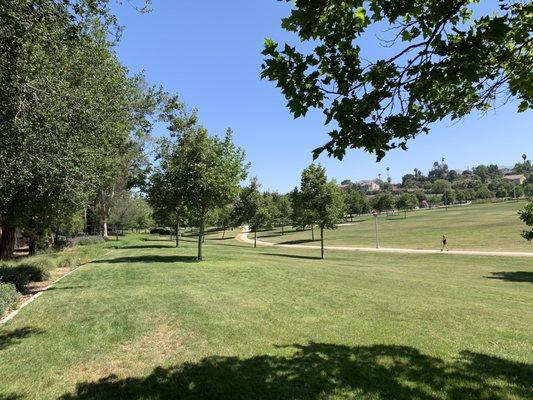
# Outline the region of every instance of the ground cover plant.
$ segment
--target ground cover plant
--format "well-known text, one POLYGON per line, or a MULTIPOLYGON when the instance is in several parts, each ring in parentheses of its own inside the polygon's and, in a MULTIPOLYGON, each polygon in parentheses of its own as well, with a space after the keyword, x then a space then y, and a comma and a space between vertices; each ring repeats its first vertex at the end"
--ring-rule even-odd
POLYGON ((65 279, 19 313, 16 318, 0 329, 0 395, 5 398, 74 399, 201 399, 214 398, 273 399, 410 398, 433 399, 525 399, 531 397, 533 335, 529 328, 533 323, 533 270, 530 259, 444 255, 388 255, 330 252, 324 261, 306 251, 244 246, 215 234, 205 242, 208 258, 202 263, 195 262, 195 237, 183 237, 180 249, 167 237, 148 235, 128 235, 117 242, 108 242, 106 252, 65 279))
MULTIPOLYGON (((533 245, 522 238, 520 234, 524 226, 516 213, 527 203, 521 201, 504 203, 469 205, 446 209, 425 210, 408 213, 406 220, 403 213, 388 217, 383 213, 378 218, 379 224, 380 246, 385 247, 423 249, 440 249, 440 240, 443 234, 447 236, 452 249, 467 250, 522 251, 533 251, 533 245)), ((371 247, 375 247, 375 221, 371 215, 354 218, 355 225, 341 226, 336 230, 327 232, 325 240, 327 245, 371 247)), ((296 244, 312 244, 310 231, 285 230, 285 234, 281 235, 280 229, 259 233, 262 240, 279 243, 296 244)))

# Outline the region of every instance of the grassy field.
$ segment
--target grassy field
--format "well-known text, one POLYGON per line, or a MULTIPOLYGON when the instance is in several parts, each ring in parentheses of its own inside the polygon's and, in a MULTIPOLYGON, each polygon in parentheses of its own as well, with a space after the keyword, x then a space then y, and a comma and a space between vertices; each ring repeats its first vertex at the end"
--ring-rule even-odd
MULTIPOLYGON (((517 211, 524 206, 525 202, 511 202, 508 203, 471 205, 456 208, 427 210, 408 213, 406 220, 403 213, 388 218, 384 215, 378 216, 380 235, 380 246, 385 247, 422 249, 440 249, 442 235, 447 235, 450 249, 463 250, 526 251, 533 251, 533 243, 525 241, 520 235, 525 226, 518 218, 517 211)), ((337 230, 325 232, 326 245, 375 247, 375 223, 372 217, 354 218, 356 224, 349 226, 341 226, 337 230)), ((280 229, 258 233, 262 240, 279 243, 312 244, 310 230, 298 231, 291 229, 282 237, 280 229)), ((317 244, 319 237, 315 230, 315 237, 317 244)))
POLYGON ((330 252, 325 262, 309 256, 307 251, 242 246, 231 239, 206 241, 207 262, 194 262, 195 244, 189 239, 177 250, 168 239, 133 234, 116 243, 109 242, 104 246, 117 248, 75 272, 22 311, 18 316, 0 329, 0 399, 396 399, 529 399, 533 394, 533 266, 530 259, 470 256, 365 254, 330 252))

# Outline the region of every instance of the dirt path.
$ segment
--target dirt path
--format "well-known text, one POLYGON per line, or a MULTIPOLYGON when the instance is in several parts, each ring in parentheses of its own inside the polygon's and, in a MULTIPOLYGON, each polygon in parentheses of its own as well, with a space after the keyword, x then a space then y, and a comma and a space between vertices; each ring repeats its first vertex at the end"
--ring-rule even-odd
MULTIPOLYGON (((442 252, 438 249, 432 250, 396 248, 374 248, 362 247, 340 246, 325 246, 325 250, 348 251, 373 252, 378 253, 421 254, 443 254, 466 255, 493 256, 518 257, 533 257, 533 252, 513 252, 491 251, 463 250, 453 250, 442 252)), ((306 249, 320 249, 320 246, 310 245, 286 244, 278 244, 257 240, 257 246, 265 246, 285 248, 306 249)), ((242 243, 249 244, 253 244, 254 243, 253 239, 247 238, 250 232, 248 227, 244 227, 240 233, 236 236, 236 240, 242 243)))

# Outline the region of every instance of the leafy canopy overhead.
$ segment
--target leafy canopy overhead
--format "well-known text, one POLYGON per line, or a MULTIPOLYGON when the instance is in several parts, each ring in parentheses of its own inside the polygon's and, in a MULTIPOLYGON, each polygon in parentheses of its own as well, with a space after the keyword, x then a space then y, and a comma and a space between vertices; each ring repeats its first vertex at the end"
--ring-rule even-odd
POLYGON ((327 125, 332 125, 329 142, 314 151, 315 159, 322 151, 341 159, 347 148, 362 148, 382 158, 388 150, 395 148, 406 149, 408 140, 428 131, 431 123, 447 118, 458 119, 475 110, 483 111, 514 98, 519 99, 518 112, 532 108, 533 102, 531 47, 531 29, 533 25, 533 2, 505 0, 494 1, 490 13, 482 14, 477 0, 415 0, 411 1, 345 0, 295 0, 291 15, 283 20, 281 27, 296 34, 308 52, 287 44, 280 46, 271 39, 265 41, 262 77, 276 82, 288 101, 288 107, 295 117, 303 116, 312 108, 323 110, 327 125), (375 47, 381 46, 380 57, 366 59, 369 48, 360 47, 362 37, 377 37, 375 47))

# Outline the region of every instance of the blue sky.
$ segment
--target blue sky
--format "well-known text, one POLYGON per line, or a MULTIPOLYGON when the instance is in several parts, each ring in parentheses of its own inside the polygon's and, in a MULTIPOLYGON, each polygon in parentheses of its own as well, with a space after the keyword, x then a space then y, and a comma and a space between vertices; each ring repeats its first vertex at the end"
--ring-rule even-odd
MULTIPOLYGON (((311 151, 328 140, 321 112, 310 113, 305 119, 294 119, 285 107, 285 100, 273 83, 259 79, 264 37, 270 37, 279 42, 293 41, 293 37, 280 29, 280 20, 290 12, 287 4, 273 0, 241 0, 219 1, 184 0, 154 0, 153 11, 148 14, 139 14, 126 4, 116 8, 120 23, 126 28, 116 52, 133 73, 144 71, 150 84, 162 84, 167 91, 178 93, 189 106, 198 108, 202 123, 214 134, 222 134, 228 126, 234 130, 236 143, 244 148, 252 165, 250 173, 258 177, 264 189, 287 191, 299 183, 300 173, 312 160, 311 151)), ((351 150, 341 162, 324 156, 319 159, 331 178, 358 180, 375 178, 379 173, 386 177, 386 167, 390 167, 393 180, 397 181, 415 168, 427 171, 435 161, 444 157, 451 168, 464 169, 482 163, 495 163, 501 165, 512 165, 519 160, 524 152, 533 158, 533 112, 516 114, 516 104, 510 104, 484 116, 472 115, 460 122, 435 124, 429 135, 420 136, 410 143, 408 151, 397 150, 389 152, 381 163, 375 163, 375 157, 360 150, 351 150)), ((367 37, 359 45, 368 52, 379 52, 379 45, 373 37, 367 37)))

